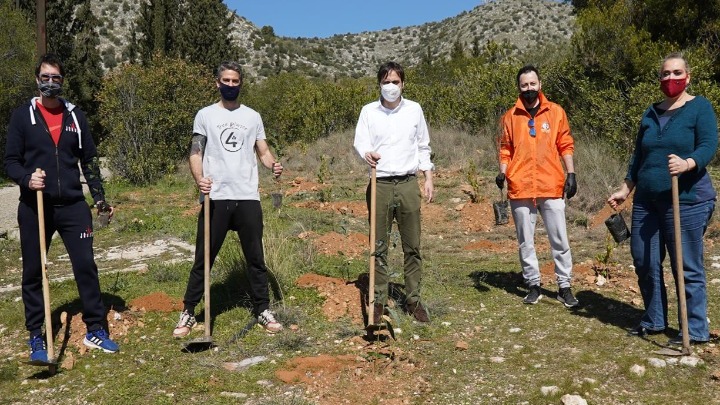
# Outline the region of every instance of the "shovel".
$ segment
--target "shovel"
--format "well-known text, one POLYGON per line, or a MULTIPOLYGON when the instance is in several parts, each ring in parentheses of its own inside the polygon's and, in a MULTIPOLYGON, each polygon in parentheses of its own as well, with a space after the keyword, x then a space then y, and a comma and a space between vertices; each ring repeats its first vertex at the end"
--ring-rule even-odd
POLYGON ((493 205, 493 209, 495 217, 495 225, 503 225, 509 223, 508 206, 508 201, 504 197, 503 190, 499 188, 500 197, 500 201, 494 202, 493 205))
POLYGON ((375 273, 375 265, 376 223, 376 167, 371 167, 371 179, 370 186, 371 190, 370 197, 370 234, 369 238, 370 248, 369 274, 368 293, 368 317, 367 328, 370 330, 377 327, 377 325, 373 325, 374 315, 375 293, 374 295, 375 273))
MULTIPOLYGON (((57 359, 55 356, 53 342, 53 333, 50 304, 49 280, 46 266, 47 260, 46 240, 44 218, 44 204, 42 190, 37 190, 37 206, 38 214, 39 234, 42 280, 42 286, 44 306, 45 322, 45 330, 48 361, 46 362, 36 360, 23 363, 35 366, 49 367, 50 374, 54 374, 57 370, 57 359)), ((37 168, 35 173, 42 173, 41 169, 37 168)))
POLYGON ((282 204, 283 195, 282 190, 282 186, 280 182, 279 177, 275 177, 274 180, 277 184, 277 190, 271 194, 273 208, 277 209, 281 208, 282 204))
POLYGON ((674 227, 675 250, 676 266, 676 275, 678 286, 678 298, 680 306, 681 325, 682 335, 682 349, 678 350, 670 347, 666 347, 655 352, 657 354, 669 356, 686 356, 691 354, 687 314, 687 308, 683 266, 683 260, 679 203, 678 179, 676 175, 672 175, 672 182, 673 217, 674 227))
POLYGON ((204 336, 188 341, 183 344, 183 350, 187 352, 195 352, 207 350, 215 346, 211 333, 210 291, 210 201, 209 194, 205 194, 203 198, 204 224, 204 311, 205 315, 204 332, 204 336))

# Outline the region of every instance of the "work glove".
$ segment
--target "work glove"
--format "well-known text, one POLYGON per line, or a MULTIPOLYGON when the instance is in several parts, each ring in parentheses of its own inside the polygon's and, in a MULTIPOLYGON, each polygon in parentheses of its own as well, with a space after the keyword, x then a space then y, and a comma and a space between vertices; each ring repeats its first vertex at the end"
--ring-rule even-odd
POLYGON ((506 177, 504 173, 500 173, 496 176, 495 180, 497 187, 502 190, 504 187, 504 183, 506 179, 506 177))
POLYGON ((575 173, 568 173, 567 176, 564 187, 564 193, 566 197, 568 200, 572 198, 576 194, 577 190, 577 186, 575 173))

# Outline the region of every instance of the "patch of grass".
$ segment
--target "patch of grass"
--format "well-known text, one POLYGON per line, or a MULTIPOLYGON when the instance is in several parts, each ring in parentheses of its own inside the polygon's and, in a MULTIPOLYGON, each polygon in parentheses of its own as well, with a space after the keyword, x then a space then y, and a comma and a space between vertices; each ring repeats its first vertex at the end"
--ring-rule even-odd
MULTIPOLYGON (((629 403, 641 398, 648 403, 713 403, 717 384, 709 376, 720 364, 717 355, 700 351, 706 365, 697 367, 673 366, 655 370, 646 364, 656 346, 644 340, 627 337, 623 328, 634 325, 642 312, 627 297, 637 297, 620 288, 573 285, 582 307, 571 312, 555 300, 556 285, 543 285, 544 298, 536 305, 523 305, 517 254, 485 250, 467 251, 461 248, 471 240, 486 240, 498 244, 514 244, 514 229, 502 226, 485 233, 461 230, 456 213, 442 220, 450 223, 441 233, 423 231, 423 272, 422 299, 430 311, 432 323, 420 325, 396 306, 397 340, 368 341, 369 349, 359 352, 347 341, 365 332, 347 319, 330 322, 323 315, 321 305, 328 299, 313 288, 298 288, 296 279, 307 272, 351 280, 368 271, 368 259, 319 255, 308 241, 296 237, 302 232, 367 232, 367 222, 325 211, 293 207, 294 197, 284 199, 282 209, 271 209, 269 200, 263 196, 265 229, 264 240, 266 262, 281 293, 271 292, 271 305, 286 328, 279 334, 270 337, 256 326, 232 343, 232 338, 252 320, 244 259, 235 233, 229 233, 213 269, 211 289, 214 340, 218 349, 194 354, 181 353, 179 342, 170 337, 177 313, 146 312, 134 314, 139 322, 118 338, 122 350, 114 356, 98 353, 81 354, 73 347, 68 348, 76 357, 75 367, 46 380, 37 369, 17 364, 18 356, 26 356, 23 310, 19 290, 0 295, 1 328, 0 347, 8 360, 0 364, 0 390, 6 403, 84 402, 91 398, 94 403, 197 403, 310 404, 318 400, 306 392, 305 385, 288 386, 274 376, 292 357, 325 354, 376 357, 378 366, 368 367, 367 374, 400 388, 420 377, 428 382, 404 398, 418 404, 555 403, 566 393, 579 393, 590 403, 629 403), (268 356, 268 360, 241 372, 224 370, 223 364, 259 355, 268 356), (637 377, 628 370, 635 364, 647 366, 645 377, 637 377), (557 386, 560 392, 545 397, 541 392, 542 386, 557 386), (246 400, 223 396, 221 392, 246 394, 246 400), (467 344, 468 350, 456 347, 461 341, 467 344), (292 323, 298 325, 298 331, 289 330, 292 323), (399 363, 409 368, 392 368, 399 363), (387 351, 396 358, 390 362, 387 351)), ((160 237, 194 242, 198 208, 195 192, 187 174, 178 174, 153 187, 138 189, 114 182, 110 187, 119 207, 117 220, 96 234, 97 252, 103 252, 115 246, 148 244, 160 237), (147 218, 152 227, 140 230, 126 229, 131 218, 147 218)), ((178 255, 151 259, 146 272, 104 273, 113 266, 126 268, 134 263, 127 259, 100 263, 100 281, 106 306, 119 308, 136 298, 159 290, 178 300, 184 292, 191 263, 169 261, 193 256, 189 251, 178 255)), ((351 135, 333 135, 326 145, 349 150, 330 164, 334 189, 347 191, 350 200, 362 200, 367 178, 361 163, 353 174, 339 169, 357 160, 351 149, 351 135)), ((573 256, 576 261, 594 259, 605 250, 599 233, 571 223, 573 256)), ((76 314, 82 310, 74 280, 51 284, 54 317, 63 309, 76 314)), ((15 241, 0 242, 0 249, 10 260, 0 260, 0 278, 18 280, 19 244, 15 241)), ((399 245, 388 252, 395 299, 403 303, 402 251, 399 245)), ((350 393, 361 388, 358 375, 350 373, 325 382, 350 393)), ((448 178, 438 178, 437 188, 448 194, 463 181, 461 167, 448 178)), ((53 276, 70 268, 61 258, 63 249, 58 239, 52 246, 53 276)), ((719 313, 720 291, 710 287, 708 313, 714 324, 719 313)), ((627 243, 612 251, 612 260, 624 266, 631 262, 627 243)), ((462 147, 450 144, 437 146, 437 163, 462 147)), ((478 162, 478 173, 495 172, 494 163, 478 162)), ((381 398, 363 390, 365 403, 380 403, 381 398)), ((715 244, 708 244, 707 258, 720 254, 715 244)), ((676 319, 676 303, 671 295, 669 319, 676 319)), ((632 271, 619 266, 620 278, 633 278, 632 271)), ((580 149, 586 146, 578 141, 578 165, 586 164, 580 149)), ((461 142, 481 141, 456 133, 461 142)), ((547 251, 538 251, 541 261, 551 260, 547 251)), ((296 174, 312 177, 316 167, 296 174)), ((480 188, 487 198, 497 188, 480 188)), ((475 149, 470 149, 461 162, 468 162, 475 149)), ((677 330, 656 338, 662 343, 677 330)), ((708 265, 708 279, 717 278, 708 265)), ((320 154, 308 147, 308 157, 320 154)), ((202 335, 195 330, 188 338, 202 335)))

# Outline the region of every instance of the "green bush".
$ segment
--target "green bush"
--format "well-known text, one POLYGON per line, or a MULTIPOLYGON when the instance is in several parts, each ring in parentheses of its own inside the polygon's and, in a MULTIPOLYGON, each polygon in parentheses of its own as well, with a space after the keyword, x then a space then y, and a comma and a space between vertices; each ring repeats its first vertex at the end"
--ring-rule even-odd
MULTIPOLYGON (((35 59, 35 41, 33 33, 33 26, 29 24, 21 12, 9 6, 10 2, 1 2, 0 7, 0 14, 4 16, 0 21, 0 55, 4 55, 0 60, 0 157, 4 157, 7 129, 12 110, 31 97, 34 86, 33 76, 35 59)), ((0 176, 5 176, 4 165, 0 165, 0 176)))
POLYGON ((108 159, 109 165, 113 173, 135 184, 151 183, 168 173, 174 173, 178 162, 186 158, 195 114, 201 108, 211 103, 215 95, 215 89, 212 78, 204 68, 179 60, 157 56, 148 66, 126 65, 111 73, 106 78, 99 96, 101 120, 109 134, 101 146, 101 151, 108 159))

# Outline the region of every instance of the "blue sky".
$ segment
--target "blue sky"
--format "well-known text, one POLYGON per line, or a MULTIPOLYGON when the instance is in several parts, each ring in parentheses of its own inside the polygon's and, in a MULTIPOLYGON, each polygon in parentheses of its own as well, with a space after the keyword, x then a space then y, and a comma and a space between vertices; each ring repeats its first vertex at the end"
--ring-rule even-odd
POLYGON ((327 37, 337 34, 354 33, 386 29, 398 26, 402 27, 438 21, 455 16, 463 11, 468 11, 481 4, 483 0, 340 0, 224 0, 228 7, 249 20, 258 27, 272 26, 276 35, 290 37, 327 37))

